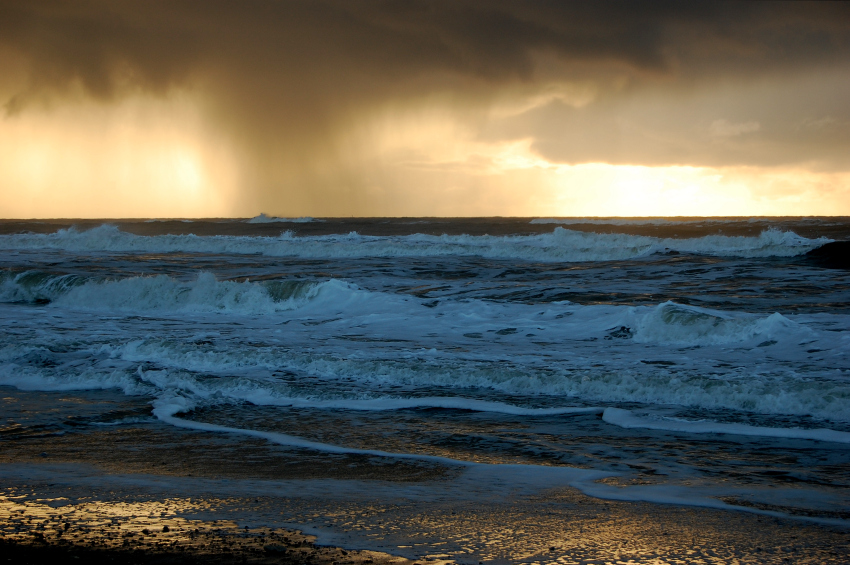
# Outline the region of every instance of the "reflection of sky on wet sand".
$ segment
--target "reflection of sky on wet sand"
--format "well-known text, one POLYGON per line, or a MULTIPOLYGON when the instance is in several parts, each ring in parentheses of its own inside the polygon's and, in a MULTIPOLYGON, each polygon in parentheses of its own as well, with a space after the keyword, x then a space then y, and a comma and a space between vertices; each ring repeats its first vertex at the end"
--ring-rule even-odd
MULTIPOLYGON (((6 431, 15 440, 4 442, 0 457, 0 539, 69 547, 210 553, 224 551, 265 556, 264 546, 304 539, 276 528, 298 528, 317 535, 319 544, 372 550, 430 562, 555 564, 607 562, 762 563, 850 563, 845 530, 745 513, 603 500, 586 497, 571 489, 539 489, 530 473, 473 478, 468 472, 410 463, 403 465, 375 457, 346 457, 291 450, 229 434, 208 434, 200 447, 191 432, 166 428, 148 416, 147 399, 100 391, 81 396, 5 390, 3 415, 24 426, 6 431), (71 426, 84 418, 97 423, 109 416, 135 419, 125 426, 71 426), (73 420, 68 419, 67 403, 74 403, 73 420)), ((312 554, 318 561, 349 563, 368 555, 326 548, 312 554)), ((602 479, 610 491, 628 477, 602 479)), ((308 554, 313 548, 298 546, 297 550, 308 554)), ((345 430, 345 421, 331 427, 345 430)), ((316 425, 308 419, 301 426, 316 425)))
POLYGON ((613 502, 587 498, 568 488, 526 496, 494 493, 491 499, 418 500, 414 497, 385 499, 352 489, 351 496, 311 497, 307 480, 302 491, 262 482, 219 481, 198 485, 207 490, 231 491, 240 495, 175 497, 118 485, 120 480, 142 483, 144 476, 131 477, 104 477, 102 489, 53 484, 7 487, 0 491, 0 536, 6 540, 91 548, 214 553, 256 554, 266 547, 288 546, 291 557, 306 558, 308 554, 320 562, 355 563, 367 559, 382 560, 380 553, 347 553, 331 548, 313 548, 308 537, 275 527, 298 524, 317 536, 319 543, 353 548, 366 546, 425 562, 562 564, 583 563, 847 563, 846 531, 751 514, 659 505, 613 502), (286 496, 252 495, 261 489, 286 496))

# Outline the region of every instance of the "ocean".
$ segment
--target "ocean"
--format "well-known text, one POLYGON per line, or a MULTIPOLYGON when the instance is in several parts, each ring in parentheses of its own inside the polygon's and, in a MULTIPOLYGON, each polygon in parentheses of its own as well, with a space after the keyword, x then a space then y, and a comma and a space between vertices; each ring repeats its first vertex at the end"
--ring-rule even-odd
MULTIPOLYGON (((594 499, 716 509, 846 528, 850 521, 850 275, 847 264, 850 218, 472 218, 276 218, 263 215, 253 219, 0 221, 0 447, 12 461, 81 461, 110 475, 160 477, 191 493, 193 476, 227 476, 232 485, 270 450, 284 458, 262 477, 253 472, 250 493, 287 490, 291 506, 260 510, 247 521, 277 520, 321 532, 328 543, 376 549, 414 558, 430 555, 459 562, 495 558, 485 536, 489 522, 438 526, 414 520, 404 504, 494 505, 512 497, 526 497, 516 520, 544 520, 559 499, 540 494, 570 488, 594 499)), ((508 563, 528 560, 506 541, 497 557, 508 563)))

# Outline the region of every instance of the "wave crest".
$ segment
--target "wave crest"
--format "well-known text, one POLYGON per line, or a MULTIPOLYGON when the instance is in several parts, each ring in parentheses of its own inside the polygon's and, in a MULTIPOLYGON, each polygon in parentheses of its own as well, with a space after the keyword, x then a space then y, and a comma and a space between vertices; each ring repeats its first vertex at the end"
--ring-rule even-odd
POLYGON ((636 342, 682 345, 716 345, 745 342, 757 338, 767 340, 792 332, 800 332, 806 329, 778 313, 766 317, 733 315, 714 310, 708 310, 670 302, 666 302, 654 308, 639 320, 635 327, 633 337, 636 342))
POLYGON ((91 310, 189 312, 223 312, 241 314, 264 314, 296 309, 323 295, 338 299, 358 291, 353 285, 333 279, 325 282, 305 281, 274 281, 252 282, 218 281, 212 273, 202 271, 194 281, 181 281, 165 275, 126 278, 118 280, 88 278, 75 275, 56 275, 35 271, 28 271, 20 274, 0 273, 0 302, 37 304, 50 303, 69 308, 91 310))

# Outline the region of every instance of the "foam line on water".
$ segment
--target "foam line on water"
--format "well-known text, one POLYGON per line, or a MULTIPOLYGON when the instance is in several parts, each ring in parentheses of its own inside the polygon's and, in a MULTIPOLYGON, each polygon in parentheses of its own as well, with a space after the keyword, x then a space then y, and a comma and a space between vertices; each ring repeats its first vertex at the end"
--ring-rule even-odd
POLYGON ((279 402, 295 407, 330 409, 339 409, 363 411, 387 411, 422 408, 433 408, 466 410, 478 412, 533 416, 560 415, 601 414, 604 409, 600 407, 566 407, 544 408, 526 408, 499 402, 487 401, 458 397, 421 397, 419 398, 386 398, 343 400, 315 400, 300 398, 281 399, 279 402))
POLYGON ((190 393, 199 399, 205 399, 222 397, 232 400, 249 402, 256 405, 319 409, 332 409, 362 411, 390 411, 429 408, 450 409, 510 415, 533 416, 602 414, 604 407, 576 407, 528 408, 500 402, 460 397, 406 397, 348 398, 325 399, 281 394, 263 384, 244 381, 229 387, 209 387, 195 379, 173 375, 166 371, 145 371, 139 368, 137 374, 141 380, 154 386, 161 391, 173 391, 178 390, 190 393))
POLYGON ((11 386, 20 390, 31 391, 77 391, 118 389, 128 395, 135 395, 152 394, 155 390, 126 371, 116 370, 99 371, 87 369, 78 372, 74 371, 65 371, 61 374, 44 374, 39 371, 20 366, 15 363, 0 363, 0 385, 11 386))
POLYGON ((529 464, 513 464, 497 465, 424 454, 391 452, 379 450, 352 448, 308 440, 287 434, 231 427, 182 419, 177 414, 192 410, 195 406, 183 397, 159 398, 153 404, 153 415, 162 422, 177 427, 202 431, 242 435, 264 439, 276 444, 328 453, 341 454, 366 455, 398 459, 428 461, 450 466, 458 466, 470 468, 484 467, 489 468, 497 467, 507 471, 526 470, 546 474, 554 474, 570 479, 570 484, 613 476, 613 473, 566 466, 545 466, 529 464))
POLYGON ((389 452, 381 450, 364 449, 345 447, 327 443, 310 441, 299 437, 281 433, 230 427, 178 418, 177 414, 192 410, 195 405, 181 397, 154 400, 153 415, 163 422, 182 428, 213 432, 237 434, 264 439, 276 444, 337 454, 344 454, 367 455, 399 459, 406 459, 430 461, 447 465, 460 466, 474 466, 478 463, 433 455, 389 452))
POLYGON ((777 511, 751 506, 740 506, 727 503, 717 498, 725 493, 711 489, 707 492, 700 494, 700 489, 670 485, 646 485, 630 486, 625 488, 606 484, 595 480, 588 481, 575 481, 570 485, 580 490, 585 495, 600 499, 630 502, 645 502, 678 506, 688 506, 737 511, 786 519, 792 519, 847 528, 850 527, 850 521, 833 518, 826 518, 807 515, 789 514, 777 511))
POLYGON ((705 421, 691 421, 665 418, 661 419, 637 416, 631 411, 619 408, 609 407, 604 410, 602 418, 606 423, 629 429, 637 428, 700 434, 727 434, 749 436, 813 440, 840 443, 850 443, 850 433, 822 428, 814 429, 761 427, 735 423, 724 423, 705 421))
POLYGON ((158 400, 154 402, 153 414, 162 422, 182 428, 204 431, 237 434, 265 439, 273 443, 298 448, 310 449, 323 452, 341 454, 358 454, 407 459, 420 459, 431 460, 443 463, 459 464, 463 465, 469 463, 459 462, 442 457, 411 454, 398 454, 377 450, 370 450, 344 447, 331 444, 310 441, 299 437, 286 434, 230 427, 178 418, 176 414, 192 410, 192 405, 180 398, 165 400, 158 400))
MULTIPOLYGON (((599 404, 641 401, 650 404, 697 406, 711 409, 724 408, 766 414, 813 414, 836 421, 847 421, 847 406, 839 400, 847 395, 847 387, 812 381, 806 389, 799 389, 800 379, 792 378, 783 382, 720 382, 703 379, 687 382, 675 376, 656 375, 651 371, 642 375, 610 374, 595 375, 591 373, 551 375, 549 380, 532 372, 520 373, 515 377, 484 373, 469 377, 475 366, 461 364, 452 368, 434 368, 435 373, 415 369, 413 379, 404 373, 411 370, 403 365, 350 361, 331 361, 332 365, 314 364, 316 360, 289 358, 286 362, 290 370, 316 375, 331 382, 350 379, 363 383, 402 384, 420 389, 435 386, 454 388, 463 396, 465 389, 482 388, 501 391, 511 395, 527 393, 529 381, 535 396, 580 399, 592 404, 588 407, 560 407, 552 409, 552 414, 585 414, 600 413, 599 404), (791 393, 802 398, 790 403, 785 400, 791 393), (379 371, 387 377, 373 380, 379 371)), ((487 401, 472 401, 468 399, 424 401, 416 398, 317 398, 293 394, 289 385, 263 379, 243 378, 223 383, 221 379, 200 379, 195 375, 182 373, 185 369, 176 366, 177 371, 139 371, 140 378, 162 391, 184 391, 199 399, 218 398, 261 405, 370 410, 388 406, 392 409, 432 405, 519 415, 547 415, 549 408, 531 409, 487 401)), ((133 355, 134 363, 144 360, 145 356, 133 355)), ((161 365, 163 356, 149 357, 161 365)), ((189 369, 204 371, 204 364, 189 369)))
POLYGON ((481 478, 491 480, 502 486, 511 479, 533 484, 538 488, 551 488, 562 484, 576 488, 585 495, 601 499, 658 503, 742 511, 783 518, 792 518, 847 527, 848 523, 844 520, 792 515, 746 506, 737 506, 729 504, 710 496, 701 496, 690 489, 665 485, 658 487, 636 487, 620 488, 600 483, 600 479, 618 475, 614 473, 563 466, 547 466, 528 464, 492 464, 460 460, 424 454, 399 453, 365 449, 350 448, 319 442, 315 442, 286 434, 223 426, 178 418, 176 414, 189 410, 193 407, 182 398, 155 400, 153 413, 161 422, 177 427, 201 431, 242 435, 263 439, 276 444, 328 453, 364 455, 397 459, 427 461, 449 466, 464 467, 471 479, 481 471, 487 471, 481 478), (494 478, 492 472, 499 473, 494 478))

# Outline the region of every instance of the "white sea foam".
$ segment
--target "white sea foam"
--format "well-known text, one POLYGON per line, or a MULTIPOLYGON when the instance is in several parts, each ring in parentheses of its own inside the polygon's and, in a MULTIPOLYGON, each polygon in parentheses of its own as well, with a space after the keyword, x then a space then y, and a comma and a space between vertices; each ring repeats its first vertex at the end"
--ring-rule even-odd
POLYGON ((433 408, 463 410, 525 416, 600 414, 604 409, 596 407, 565 407, 543 408, 527 408, 499 402, 486 401, 461 397, 428 397, 400 398, 384 397, 382 398, 342 400, 318 400, 298 398, 292 398, 276 402, 275 405, 287 405, 295 407, 326 409, 337 409, 361 411, 386 411, 425 408, 433 408))
MULTIPOLYGON (((419 396, 433 396, 434 387, 452 390, 488 390, 510 395, 573 398, 592 405, 626 402, 675 405, 781 415, 807 415, 840 422, 850 421, 850 387, 840 375, 847 352, 846 332, 822 331, 812 320, 835 330, 848 322, 840 315, 804 316, 761 315, 691 307, 670 302, 646 307, 564 304, 536 305, 469 300, 446 300, 432 308, 416 297, 361 289, 343 281, 218 281, 208 272, 189 282, 163 276, 104 280, 71 279, 32 272, 7 278, 1 287, 12 297, 47 295, 53 303, 44 309, 7 305, 9 318, 19 327, 39 315, 52 326, 60 315, 71 327, 95 324, 99 347, 93 357, 106 356, 121 367, 151 364, 168 369, 168 379, 154 384, 159 391, 182 390, 195 397, 268 404, 365 409, 386 405, 415 407, 419 396), (241 330, 245 343, 222 336, 187 341, 187 336, 151 336, 146 328, 134 335, 102 323, 104 315, 115 313, 123 320, 129 314, 149 312, 179 318, 182 324, 197 324, 207 332, 231 321, 230 316, 254 316, 241 330), (352 394, 341 397, 317 396, 291 390, 265 378, 279 370, 316 377, 330 383, 359 383, 352 394), (382 392, 398 386, 420 390, 408 400, 388 400, 382 392), (213 374, 228 377, 200 381, 196 376, 213 374), (808 349, 820 352, 814 360, 808 349), (592 366, 604 358, 604 367, 592 366)), ((28 365, 26 351, 3 350, 0 363, 28 365)), ((15 382, 41 382, 41 373, 22 374, 15 382)), ((47 373, 56 386, 60 386, 61 375, 47 373)), ((80 374, 75 365, 68 365, 67 375, 80 374)))
MULTIPOLYGON (((174 425, 215 432, 251 435, 295 447, 395 457, 394 451, 502 461, 556 461, 559 443, 572 455, 595 457, 572 441, 571 434, 599 430, 611 438, 650 437, 654 443, 678 433, 685 451, 696 442, 724 450, 729 440, 779 448, 804 442, 840 466, 839 452, 850 443, 850 383, 847 379, 850 315, 822 304, 840 304, 840 274, 785 261, 727 261, 684 257, 583 268, 530 266, 525 261, 599 261, 636 258, 670 250, 690 254, 768 257, 797 255, 823 242, 769 230, 758 236, 676 239, 578 232, 553 225, 551 233, 520 236, 364 236, 355 234, 302 237, 288 231, 276 237, 171 235, 138 237, 113 227, 0 237, 6 270, 0 277, 0 385, 51 391, 111 389, 155 401, 158 417, 174 425), (679 283, 683 298, 699 304, 725 304, 721 310, 667 302, 644 305, 649 295, 674 296, 679 283), (275 258, 426 257, 438 259, 409 261, 289 261, 275 258), (613 304, 584 304, 546 300, 585 293, 613 297, 613 304), (472 435, 464 447, 466 422, 498 440, 484 443, 472 435), (348 418, 363 424, 341 435, 335 422, 348 418), (776 281, 776 292, 756 295, 758 281, 776 281), (438 260, 463 255, 508 261, 438 260), (383 443, 380 435, 397 427, 407 430, 383 443), (440 422, 439 434, 417 433, 432 422, 440 422), (440 438, 457 430, 458 443, 448 447, 440 438), (172 268, 171 276, 139 276, 138 272, 159 273, 172 268)), ((663 485, 656 489, 587 482, 583 485, 599 495, 692 504, 695 491, 711 480, 677 451, 651 458, 663 485), (694 489, 672 490, 695 477, 694 489)), ((597 464, 612 469, 610 453, 623 445, 615 440, 597 464)), ((725 483, 717 493, 698 492, 708 503, 731 492, 725 483)), ((266 233, 297 227, 268 222, 266 233)), ((52 395, 20 395, 51 404, 52 395)), ((537 468, 523 467, 516 476, 535 475, 537 468)), ((83 397, 115 399, 113 394, 91 393, 83 397)), ((742 466, 763 466, 755 455, 742 466)), ((626 462, 642 458, 626 449, 626 462)), ((813 493, 801 480, 794 488, 813 493)), ((468 465, 462 475, 484 468, 468 465)))
MULTIPOLYGON (((448 409, 522 416, 535 416, 601 414, 604 409, 599 407, 575 407, 530 408, 505 403, 462 397, 394 397, 382 396, 370 398, 340 398, 330 399, 282 394, 269 384, 248 379, 236 379, 224 386, 209 385, 189 376, 167 371, 143 371, 138 372, 140 379, 169 395, 178 392, 192 397, 195 401, 228 399, 232 401, 244 401, 260 406, 274 406, 310 409, 364 411, 374 412, 419 409, 448 409)), ((293 392, 287 388, 286 393, 293 392)))
POLYGON ((296 436, 280 433, 230 427, 178 418, 176 414, 183 412, 189 412, 195 408, 195 404, 183 397, 178 396, 157 399, 153 404, 153 414, 162 421, 177 427, 205 431, 231 433, 260 438, 279 444, 292 447, 311 449, 323 452, 345 454, 358 454, 387 457, 438 461, 442 463, 463 464, 447 458, 424 455, 391 453, 385 451, 351 448, 307 440, 296 436))
MULTIPOLYGON (((587 403, 605 404, 623 402, 686 406, 710 409, 729 409, 765 414, 788 415, 808 415, 840 422, 850 421, 850 386, 843 381, 826 378, 804 378, 792 372, 785 374, 761 374, 746 370, 713 376, 704 369, 673 371, 639 363, 640 352, 605 370, 559 368, 563 360, 548 358, 549 367, 522 366, 517 364, 440 356, 433 358, 402 352, 397 359, 372 359, 363 351, 356 355, 342 356, 271 347, 200 349, 191 345, 159 340, 138 340, 107 349, 111 357, 132 363, 150 363, 171 369, 155 383, 162 390, 184 390, 200 398, 223 398, 262 405, 285 405, 366 408, 392 402, 361 397, 362 390, 386 390, 386 386, 422 390, 457 390, 460 396, 467 396, 463 391, 489 390, 511 395, 580 399, 587 403), (279 370, 308 375, 330 383, 360 383, 346 398, 330 398, 292 390, 289 386, 262 375, 279 370), (257 374, 255 378, 198 380, 193 374, 257 374)), ((401 407, 427 401, 409 397, 394 405, 401 407)), ((458 408, 476 409, 465 400, 456 400, 458 408)), ((500 351, 495 357, 506 357, 500 351)))
POLYGON ((546 328, 567 339, 583 339, 606 336, 613 328, 622 328, 635 343, 699 346, 745 343, 755 340, 816 339, 811 330, 777 313, 766 316, 715 310, 667 302, 654 307, 637 307, 554 303, 543 306, 467 300, 446 300, 436 308, 422 308, 424 300, 407 295, 362 290, 350 283, 333 279, 326 281, 276 280, 257 282, 218 281, 211 273, 201 272, 194 281, 183 281, 164 275, 128 278, 119 280, 89 279, 74 275, 51 275, 34 271, 15 274, 0 274, 0 302, 52 302, 55 307, 120 312, 214 312, 257 315, 299 310, 299 315, 319 318, 343 315, 350 319, 356 316, 372 317, 361 322, 371 325, 379 322, 390 332, 396 324, 399 330, 408 331, 413 326, 444 326, 446 330, 460 332, 502 329, 507 324, 533 331, 546 328))
POLYGON ((282 387, 266 381, 243 378, 232 379, 226 384, 202 382, 190 375, 166 371, 139 371, 139 378, 163 392, 188 394, 197 401, 226 398, 232 401, 242 401, 261 406, 275 406, 301 408, 364 411, 389 411, 432 408, 474 411, 512 415, 531 416, 599 414, 604 410, 598 407, 578 407, 574 406, 543 408, 532 408, 459 396, 443 397, 398 397, 382 396, 367 398, 324 398, 308 395, 296 396, 288 386, 282 387))
MULTIPOLYGON (((503 362, 485 363, 461 358, 432 360, 407 356, 394 360, 352 354, 344 356, 273 347, 200 348, 188 342, 154 338, 113 345, 105 344, 81 355, 104 360, 93 366, 79 366, 80 355, 72 356, 68 363, 50 369, 56 357, 49 351, 22 345, 0 349, 0 383, 28 390, 79 390, 117 388, 131 394, 180 395, 197 402, 234 403, 303 408, 357 410, 397 410, 415 408, 447 408, 527 416, 598 413, 600 405, 622 402, 683 406, 778 415, 808 415, 838 422, 850 422, 850 390, 846 381, 794 376, 752 373, 714 377, 702 371, 677 373, 632 363, 606 370, 557 369, 558 360, 549 361, 556 369, 522 367, 503 362), (538 408, 481 399, 481 393, 486 390, 532 398, 557 398, 560 404, 576 404, 567 399, 581 399, 588 407, 565 406, 538 408), (274 377, 273 372, 281 370, 323 381, 323 386, 303 388, 274 377), (456 390, 457 395, 435 397, 404 394, 389 396, 380 392, 400 387, 404 390, 456 390), (34 356, 49 362, 26 365, 34 356), (143 366, 161 367, 157 370, 142 370, 143 366), (343 390, 332 385, 345 383, 343 390)), ((667 420, 660 429, 671 429, 667 420)), ((778 432, 769 435, 787 437, 778 432)), ((694 431, 693 425, 683 431, 694 431)))
MULTIPOLYGON (((155 400, 153 413, 162 422, 178 427, 216 433, 226 433, 258 438, 284 446, 338 454, 365 455, 395 459, 427 461, 464 469, 463 481, 480 484, 484 481, 503 487, 506 483, 511 484, 512 490, 529 486, 535 489, 569 485, 592 497, 613 500, 643 501, 657 503, 739 510, 777 517, 787 518, 792 517, 846 527, 847 521, 839 519, 788 515, 783 513, 750 506, 737 506, 717 499, 724 495, 728 496, 731 491, 715 487, 691 488, 675 485, 653 485, 623 489, 604 484, 600 479, 612 476, 610 472, 564 466, 545 466, 530 464, 491 464, 418 453, 390 452, 381 450, 353 448, 313 441, 283 433, 231 427, 179 418, 178 414, 192 410, 194 406, 181 396, 155 400)), ((778 500, 788 499, 788 492, 780 491, 778 500)), ((825 433, 832 430, 817 430, 825 433)))
POLYGON ((724 423, 708 421, 691 421, 679 419, 635 415, 632 411, 610 407, 604 410, 603 420, 611 424, 624 428, 639 428, 701 434, 724 434, 795 439, 803 439, 843 443, 850 443, 850 432, 845 432, 823 428, 813 429, 760 427, 736 423, 724 423))
MULTIPOLYGON (((390 452, 381 450, 352 448, 321 442, 310 441, 297 436, 281 433, 231 427, 179 418, 178 414, 191 411, 195 405, 180 396, 157 399, 154 403, 153 414, 163 422, 178 427, 210 432, 235 434, 259 438, 285 446, 314 450, 327 453, 362 455, 412 460, 429 461, 455 467, 495 468, 490 464, 419 453, 390 452)), ((548 466, 517 464, 503 464, 497 466, 499 477, 503 482, 505 473, 520 471, 521 475, 551 487, 553 475, 569 484, 576 484, 598 480, 613 474, 608 472, 565 466, 548 466)))
POLYGON ((828 238, 808 239, 789 232, 766 230, 758 236, 726 236, 716 235, 687 239, 660 238, 622 234, 603 234, 573 231, 558 227, 551 233, 522 236, 480 236, 458 235, 363 236, 358 234, 295 237, 291 232, 284 232, 278 237, 171 235, 141 236, 126 233, 111 225, 103 225, 86 231, 79 231, 74 228, 63 229, 51 234, 17 234, 0 236, 0 249, 59 249, 77 252, 148 252, 167 253, 172 252, 250 254, 286 257, 319 258, 477 256, 498 259, 517 259, 547 262, 604 261, 632 259, 667 251, 736 257, 796 256, 829 242, 828 238))
POLYGON ((15 363, 0 363, 0 384, 28 391, 66 391, 118 389, 129 395, 154 394, 156 389, 145 384, 128 372, 121 370, 99 370, 94 368, 58 373, 51 373, 21 366, 15 363))

